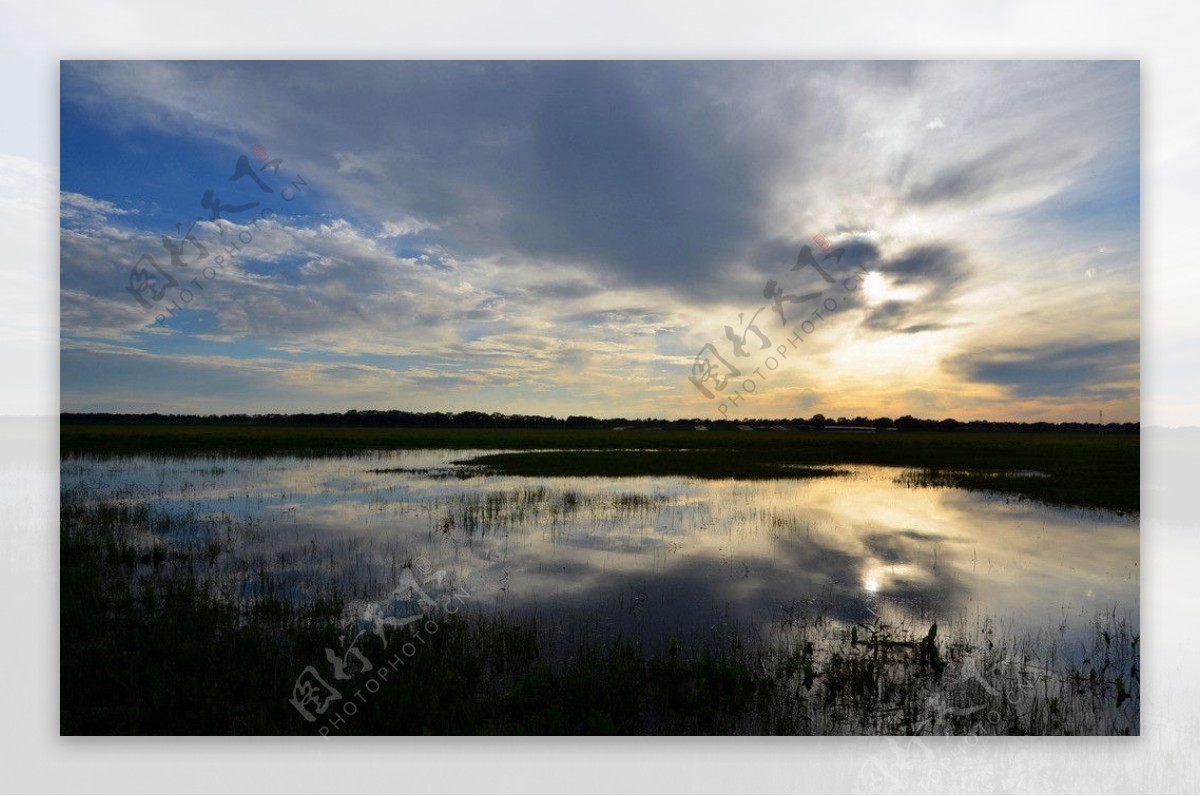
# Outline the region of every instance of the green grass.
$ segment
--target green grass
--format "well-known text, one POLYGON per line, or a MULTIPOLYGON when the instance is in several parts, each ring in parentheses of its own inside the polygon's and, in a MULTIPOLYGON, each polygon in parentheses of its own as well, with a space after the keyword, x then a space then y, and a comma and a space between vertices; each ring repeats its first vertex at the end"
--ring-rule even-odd
POLYGON ((767 646, 731 634, 719 648, 685 652, 674 641, 665 649, 646 650, 621 639, 579 647, 565 659, 550 659, 537 624, 518 625, 502 617, 438 617, 438 629, 419 638, 405 628, 388 633, 388 649, 375 635, 366 636, 360 648, 375 669, 336 682, 324 649, 342 649, 340 622, 346 596, 328 588, 299 598, 284 594, 273 571, 249 573, 218 565, 232 552, 218 539, 169 544, 145 533, 145 505, 81 504, 66 499, 61 515, 61 634, 60 731, 65 734, 318 734, 480 734, 1137 734, 1140 696, 1139 641, 1124 619, 1097 616, 1091 648, 1081 665, 1057 663, 1053 640, 1004 637, 988 625, 956 629, 850 626, 800 614, 781 618, 782 640, 767 646), (345 694, 337 709, 355 699, 356 711, 334 726, 332 713, 307 723, 289 702, 297 676, 310 665, 345 694), (414 650, 381 684, 379 673, 407 642, 414 650), (249 574, 262 586, 251 595, 233 596, 249 574))
POLYGON ((571 476, 631 477, 636 476, 682 476, 704 478, 762 479, 833 477, 848 474, 844 469, 798 465, 779 455, 779 451, 732 451, 747 456, 746 461, 730 461, 727 452, 701 451, 575 451, 492 454, 465 460, 461 463, 484 467, 488 473, 534 477, 571 476))
POLYGON ((668 475, 720 478, 812 477, 805 467, 850 464, 890 465, 938 472, 927 484, 992 490, 1053 504, 1097 508, 1135 514, 1139 509, 1139 437, 1120 435, 994 434, 926 432, 855 434, 832 432, 680 432, 564 430, 389 429, 266 427, 243 425, 173 426, 61 425, 61 453, 104 456, 141 454, 261 456, 285 454, 307 456, 348 455, 368 450, 455 449, 525 451, 492 455, 473 460, 488 467, 490 472, 534 477, 575 476, 668 475), (1004 476, 1015 469, 1045 472, 1049 478, 1004 476))

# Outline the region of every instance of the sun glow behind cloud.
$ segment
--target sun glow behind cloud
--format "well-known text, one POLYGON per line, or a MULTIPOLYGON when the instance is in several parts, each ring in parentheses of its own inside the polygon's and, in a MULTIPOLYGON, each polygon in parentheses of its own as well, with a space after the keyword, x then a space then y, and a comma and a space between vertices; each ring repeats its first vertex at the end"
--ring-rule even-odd
POLYGON ((921 299, 923 291, 912 287, 898 287, 892 284, 890 279, 885 275, 877 271, 870 271, 862 279, 861 288, 866 305, 874 307, 888 301, 914 302, 921 299))
POLYGON ((821 235, 846 256, 827 263, 840 279, 861 269, 861 290, 830 289, 838 304, 736 412, 738 416, 917 415, 1027 419, 1138 419, 1138 80, 1136 64, 456 63, 419 64, 119 63, 63 65, 62 397, 64 410, 283 411, 389 408, 642 416, 715 417, 722 395, 707 400, 688 380, 697 353, 710 341, 735 365, 761 366, 759 337, 746 338, 759 359, 737 357, 724 330, 754 318, 771 351, 798 332, 817 302, 783 304, 786 323, 762 292, 769 279, 791 297, 828 287, 813 269, 792 270, 799 248, 821 235), (159 326, 124 290, 132 263, 192 214, 201 188, 237 195, 225 172, 256 143, 283 158, 282 171, 303 175, 309 189, 273 221, 253 228, 253 242, 189 309, 159 326), (177 177, 130 164, 171 162, 177 177), (212 82, 214 68, 242 79, 212 82))

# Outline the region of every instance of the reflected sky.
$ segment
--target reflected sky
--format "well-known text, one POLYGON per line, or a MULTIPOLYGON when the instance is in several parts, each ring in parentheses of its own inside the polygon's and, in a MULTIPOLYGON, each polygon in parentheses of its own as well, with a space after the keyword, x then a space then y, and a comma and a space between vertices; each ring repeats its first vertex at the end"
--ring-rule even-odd
POLYGON ((171 518, 155 531, 171 542, 221 537, 235 549, 229 566, 249 570, 265 564, 301 594, 336 583, 355 598, 380 599, 390 592, 404 563, 422 556, 471 592, 473 610, 536 618, 550 640, 566 650, 578 642, 623 637, 656 646, 673 637, 692 647, 728 640, 730 630, 768 640, 786 616, 801 614, 862 623, 880 619, 978 628, 985 620, 1005 631, 1083 638, 1098 613, 1114 610, 1137 626, 1139 598, 1138 521, 1092 510, 1053 508, 990 493, 901 485, 902 468, 850 467, 847 476, 773 481, 704 480, 674 477, 540 479, 485 476, 456 470, 450 463, 476 455, 474 451, 404 451, 331 458, 68 458, 60 465, 63 500, 148 502, 156 516, 171 518))

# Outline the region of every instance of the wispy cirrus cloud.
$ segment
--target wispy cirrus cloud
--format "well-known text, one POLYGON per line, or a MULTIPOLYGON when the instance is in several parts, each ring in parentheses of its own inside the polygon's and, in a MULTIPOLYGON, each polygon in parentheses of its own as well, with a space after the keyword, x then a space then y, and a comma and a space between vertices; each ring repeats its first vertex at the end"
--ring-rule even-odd
MULTIPOLYGON (((1076 417, 1104 401, 1111 417, 1137 418, 1137 382, 1112 376, 1128 366, 1127 348, 1096 349, 1072 382, 1048 379, 1054 361, 1011 352, 1082 350, 1091 340, 1136 340, 1138 265, 1138 72, 1136 63, 520 63, 103 62, 63 64, 62 333, 67 342, 118 342, 154 356, 287 357, 383 369, 426 391, 423 401, 502 411, 714 414, 685 378, 696 350, 763 305, 767 279, 796 294, 819 288, 808 271, 791 272, 798 247, 820 232, 845 249, 839 267, 869 271, 868 282, 746 410, 790 415, 818 400, 836 401, 838 414, 897 414, 897 399, 959 415, 1076 417), (157 325, 123 291, 132 262, 191 212, 201 189, 227 185, 230 157, 262 143, 313 187, 303 201, 254 231, 254 248, 231 265, 185 316, 157 325), (163 187, 172 180, 160 160, 178 174, 178 201, 163 187), (86 155, 74 131, 89 135, 86 155), (672 394, 669 404, 642 396, 672 394), (979 352, 1010 351, 992 361, 979 352)), ((305 380, 292 396, 326 407, 408 404, 379 383, 341 378, 341 393, 305 380)), ((255 398, 248 387, 208 398, 207 406, 232 410, 255 398)), ((110 351, 63 363, 93 374, 110 351)), ((82 385, 63 399, 82 409, 91 399, 82 385)), ((182 376, 178 393, 194 395, 200 379, 182 376)), ((772 338, 792 331, 773 318, 772 338)))

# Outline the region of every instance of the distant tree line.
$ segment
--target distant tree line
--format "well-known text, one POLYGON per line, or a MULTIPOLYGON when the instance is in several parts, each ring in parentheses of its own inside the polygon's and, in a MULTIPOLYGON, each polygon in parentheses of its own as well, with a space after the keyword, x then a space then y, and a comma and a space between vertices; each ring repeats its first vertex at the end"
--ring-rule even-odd
POLYGON ((700 426, 710 430, 772 430, 779 431, 824 429, 959 432, 1140 434, 1140 423, 1062 423, 1036 422, 1030 423, 980 420, 922 419, 907 415, 894 419, 887 417, 870 418, 862 416, 829 418, 819 413, 807 418, 714 420, 699 418, 672 420, 649 418, 599 418, 575 415, 564 418, 536 415, 472 412, 413 412, 397 410, 351 410, 342 413, 254 414, 197 415, 167 414, 61 413, 62 424, 226 425, 357 427, 380 428, 596 429, 647 430, 693 430, 700 426))

